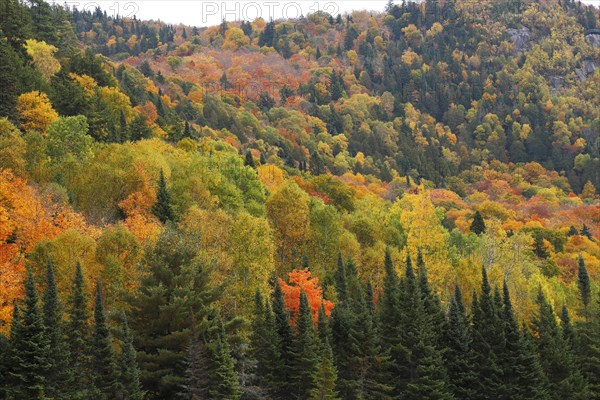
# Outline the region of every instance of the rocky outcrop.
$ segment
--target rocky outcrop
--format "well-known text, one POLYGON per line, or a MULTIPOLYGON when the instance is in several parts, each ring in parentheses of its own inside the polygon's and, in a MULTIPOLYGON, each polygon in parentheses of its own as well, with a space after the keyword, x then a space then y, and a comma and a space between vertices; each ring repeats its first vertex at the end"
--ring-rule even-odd
POLYGON ((522 27, 519 29, 509 28, 507 31, 509 35, 510 39, 513 43, 515 47, 516 52, 520 54, 524 52, 530 48, 531 32, 527 27, 522 27))
POLYGON ((600 33, 594 33, 596 32, 588 34, 585 37, 586 42, 593 46, 597 48, 600 48, 600 33))
POLYGON ((593 74, 594 74, 595 70, 600 67, 600 65, 597 61, 591 60, 585 60, 583 61, 582 62, 582 67, 577 69, 575 69, 575 74, 576 73, 580 80, 584 80, 589 76, 593 74))

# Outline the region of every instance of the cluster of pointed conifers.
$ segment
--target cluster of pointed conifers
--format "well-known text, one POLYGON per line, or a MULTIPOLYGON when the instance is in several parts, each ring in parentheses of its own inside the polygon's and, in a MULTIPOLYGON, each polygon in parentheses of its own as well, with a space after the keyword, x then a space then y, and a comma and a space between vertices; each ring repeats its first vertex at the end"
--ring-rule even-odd
POLYGON ((429 284, 423 258, 418 256, 416 272, 409 256, 406 260, 404 277, 398 276, 387 251, 383 291, 377 299, 370 284, 362 285, 352 260, 345 263, 339 258, 335 281, 338 301, 329 318, 322 308, 315 328, 305 294, 301 295, 299 313, 292 318, 286 309, 280 286, 276 284, 272 298, 265 300, 257 293, 251 348, 255 361, 255 393, 274 399, 511 399, 600 399, 600 311, 590 301, 591 290, 589 278, 582 258, 579 265, 579 286, 586 318, 582 322, 572 325, 567 310, 563 307, 559 324, 551 305, 540 289, 537 300, 539 308, 530 324, 520 323, 515 316, 507 286, 491 288, 483 267, 481 293, 473 295, 473 301, 468 314, 458 284, 447 308, 443 306, 429 284), (595 309, 591 315, 587 308, 595 309))
POLYGON ((76 268, 72 293, 66 308, 59 299, 52 263, 49 261, 43 298, 40 303, 36 285, 32 272, 28 269, 25 284, 25 298, 20 302, 15 303, 9 338, 0 335, 0 398, 16 399, 106 399, 141 400, 144 396, 139 380, 140 374, 136 361, 136 354, 125 315, 120 314, 119 352, 115 351, 115 341, 109 327, 104 307, 102 285, 97 281, 92 323, 84 280, 79 263, 76 268))

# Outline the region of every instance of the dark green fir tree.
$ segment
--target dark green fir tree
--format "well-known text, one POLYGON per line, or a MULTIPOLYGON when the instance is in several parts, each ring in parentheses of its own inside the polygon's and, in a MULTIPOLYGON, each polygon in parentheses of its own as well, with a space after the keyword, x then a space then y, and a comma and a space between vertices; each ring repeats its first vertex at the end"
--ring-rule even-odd
POLYGON ((9 372, 9 392, 13 399, 46 399, 47 379, 50 366, 48 362, 49 350, 49 341, 46 335, 36 287, 31 269, 28 269, 25 284, 25 296, 22 307, 17 307, 15 317, 11 329, 10 348, 11 346, 9 372))
POLYGON ((480 212, 476 211, 474 215, 473 220, 470 227, 470 231, 475 234, 479 235, 485 232, 486 228, 484 220, 480 212))
POLYGON ((118 383, 118 371, 114 349, 104 309, 104 303, 101 283, 97 281, 94 308, 94 328, 92 344, 92 353, 93 357, 92 366, 92 372, 96 391, 95 395, 99 399, 105 399, 107 400, 116 398, 119 392, 118 383))
POLYGON ((170 192, 167 186, 163 171, 161 168, 158 185, 156 197, 156 201, 153 207, 153 212, 159 220, 163 223, 173 219, 173 213, 171 203, 171 199, 170 192))

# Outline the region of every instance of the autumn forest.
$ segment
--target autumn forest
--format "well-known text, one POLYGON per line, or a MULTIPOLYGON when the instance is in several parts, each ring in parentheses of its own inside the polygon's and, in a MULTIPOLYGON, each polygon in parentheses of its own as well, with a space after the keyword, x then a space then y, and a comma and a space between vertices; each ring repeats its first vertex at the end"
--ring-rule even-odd
POLYGON ((0 400, 106 400, 179 399, 268 400, 600 400, 600 8, 571 0, 391 0, 384 11, 354 11, 333 15, 320 11, 295 18, 224 22, 208 27, 173 24, 34 0, 0 0, 0 400))

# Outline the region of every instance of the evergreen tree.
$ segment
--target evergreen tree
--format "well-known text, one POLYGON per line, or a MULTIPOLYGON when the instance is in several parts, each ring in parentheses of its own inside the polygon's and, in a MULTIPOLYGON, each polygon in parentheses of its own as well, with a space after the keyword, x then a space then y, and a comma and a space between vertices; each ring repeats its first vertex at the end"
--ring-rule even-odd
POLYGON ((510 298, 506 281, 503 286, 503 301, 501 317, 504 327, 505 350, 499 355, 499 363, 502 369, 502 385, 500 393, 503 399, 511 400, 516 399, 546 399, 548 395, 546 381, 534 348, 528 337, 522 337, 529 332, 520 333, 510 298))
POLYGON ((117 397, 118 389, 118 373, 115 354, 108 325, 107 324, 102 295, 102 287, 100 282, 97 282, 94 309, 94 331, 92 345, 93 363, 93 375, 96 391, 95 396, 100 399, 113 399, 117 397))
POLYGON ((400 324, 402 328, 400 332, 400 342, 398 359, 399 363, 398 389, 402 396, 407 398, 430 399, 455 399, 448 387, 446 371, 443 364, 441 351, 437 346, 433 320, 426 312, 418 281, 413 269, 410 255, 407 255, 405 275, 401 282, 399 294, 400 313, 400 324))
POLYGON ((585 380, 575 364, 568 344, 558 326, 556 320, 552 307, 545 297, 540 287, 537 299, 539 310, 533 322, 534 329, 537 334, 537 344, 541 365, 549 381, 552 398, 557 400, 566 398, 578 400, 588 399, 590 394, 585 380))
POLYGON ((49 366, 47 379, 48 383, 46 392, 49 397, 56 399, 70 398, 66 390, 70 381, 69 371, 69 361, 68 357, 67 344, 65 340, 62 318, 62 308, 58 295, 58 291, 55 279, 53 263, 50 260, 47 267, 46 282, 46 288, 44 294, 43 303, 45 335, 49 342, 48 362, 49 366))
POLYGON ((5 399, 8 395, 8 388, 7 375, 10 362, 10 345, 8 339, 4 334, 0 332, 0 398, 5 399))
POLYGON ((583 257, 579 254, 578 263, 578 278, 577 283, 579 290, 584 310, 584 315, 587 321, 588 317, 588 307, 590 302, 591 296, 591 285, 589 276, 583 257))
POLYGON ((475 354, 475 370, 478 374, 477 385, 474 387, 477 398, 488 399, 495 399, 500 396, 501 378, 502 371, 499 364, 498 355, 496 350, 504 346, 504 338, 498 311, 494 300, 490 288, 485 267, 482 267, 482 286, 479 300, 476 295, 473 296, 472 317, 472 334, 473 342, 472 347, 475 354))
POLYGON ((170 192, 167 187, 165 178, 163 170, 161 168, 160 174, 156 197, 156 202, 153 207, 153 211, 157 218, 163 223, 173 219, 173 212, 171 206, 171 201, 170 192))
POLYGON ((312 388, 309 393, 308 400, 340 400, 337 394, 336 389, 337 372, 333 360, 332 350, 327 339, 321 345, 320 360, 313 376, 312 388))
POLYGON ((485 232, 486 228, 484 220, 480 212, 476 211, 474 215, 473 220, 470 227, 470 231, 475 234, 479 235, 485 232))
POLYGON ((190 311, 190 343, 188 347, 188 353, 185 362, 186 367, 185 372, 185 379, 182 385, 182 391, 180 394, 183 399, 191 400, 208 398, 208 394, 210 383, 210 373, 211 355, 209 350, 204 341, 200 339, 196 328, 196 324, 194 314, 190 311))
POLYGON ((256 167, 251 151, 247 151, 245 157, 244 165, 247 166, 249 166, 253 168, 257 168, 256 167))
POLYGON ((540 363, 533 337, 525 325, 523 325, 519 343, 519 350, 518 359, 516 363, 513 367, 515 369, 514 373, 518 376, 517 387, 517 391, 514 395, 513 400, 547 400, 551 398, 549 394, 548 382, 540 363))
POLYGON ((567 343, 572 351, 576 340, 575 333, 572 326, 570 316, 566 304, 563 303, 560 316, 562 334, 567 343))
POLYGON ((289 394, 292 398, 302 399, 306 399, 313 388, 313 378, 319 363, 319 353, 318 355, 319 343, 314 328, 313 320, 306 293, 301 292, 300 297, 297 331, 293 341, 292 352, 292 373, 290 377, 290 384, 291 390, 289 394))
POLYGON ((436 343, 437 343, 445 322, 445 317, 440 305, 440 301, 436 293, 432 289, 429 283, 428 278, 427 271, 421 250, 419 248, 417 258, 417 264, 419 271, 418 275, 419 283, 419 289, 426 316, 432 324, 432 329, 435 336, 436 343))
POLYGON ((289 313, 286 309, 282 290, 278 280, 276 281, 273 296, 273 310, 275 327, 279 341, 279 352, 282 362, 281 366, 276 372, 275 381, 279 383, 278 398, 286 399, 286 393, 291 393, 291 379, 293 358, 292 351, 293 335, 291 326, 289 313))
POLYGON ((145 273, 135 297, 130 300, 131 307, 128 320, 134 335, 137 358, 141 372, 141 381, 150 398, 176 398, 185 382, 186 361, 191 338, 190 313, 194 314, 195 328, 202 336, 216 313, 214 305, 222 293, 222 285, 211 280, 212 266, 197 256, 200 244, 197 237, 183 232, 174 227, 167 226, 158 238, 155 245, 147 249, 143 262, 145 273))
POLYGON ((210 383, 209 398, 217 400, 236 400, 240 398, 241 393, 230 348, 225 336, 225 332, 220 317, 217 317, 216 325, 218 330, 217 337, 209 345, 212 349, 212 365, 210 377, 210 383))
POLYGON ((444 328, 443 341, 445 350, 444 355, 444 359, 448 374, 449 388, 457 399, 462 399, 466 400, 475 399, 475 389, 477 378, 477 374, 474 368, 474 354, 471 347, 472 341, 469 323, 462 300, 462 294, 458 285, 456 284, 454 293, 450 300, 450 304, 447 321, 444 328))
POLYGON ((252 324, 251 347, 251 351, 253 356, 256 361, 256 378, 258 386, 272 393, 275 393, 279 382, 276 381, 276 377, 281 367, 280 343, 276 330, 274 317, 268 300, 264 301, 258 290, 255 297, 255 308, 254 319, 252 324))
POLYGON ((77 262, 71 298, 70 303, 67 334, 69 350, 69 361, 72 373, 71 387, 70 391, 75 399, 89 399, 93 384, 90 379, 90 371, 91 359, 90 355, 89 342, 91 334, 89 324, 88 298, 85 292, 84 281, 80 264, 77 262))
POLYGON ((589 381, 590 398, 596 400, 600 399, 600 293, 594 309, 596 311, 586 320, 578 325, 577 334, 577 339, 575 347, 575 352, 577 356, 577 361, 585 378, 589 381))
POLYGON ((400 327, 398 318, 400 313, 399 308, 399 299, 398 295, 399 285, 399 278, 393 265, 389 248, 386 248, 384 263, 385 274, 383 284, 383 292, 381 296, 379 310, 379 330, 384 350, 388 350, 397 345, 398 341, 400 327))
POLYGON ((9 394, 15 399, 42 399, 46 397, 47 377, 50 366, 48 362, 49 342, 45 331, 43 319, 38 300, 38 295, 31 269, 28 269, 25 284, 25 295, 21 314, 17 307, 11 333, 11 348, 9 376, 10 384, 9 394))
POLYGON ((119 359, 120 374, 119 381, 122 400, 142 400, 144 397, 144 393, 141 387, 140 380, 140 372, 136 358, 136 352, 133 343, 133 337, 129 328, 126 315, 123 312, 121 316, 122 322, 122 336, 121 353, 119 359))

